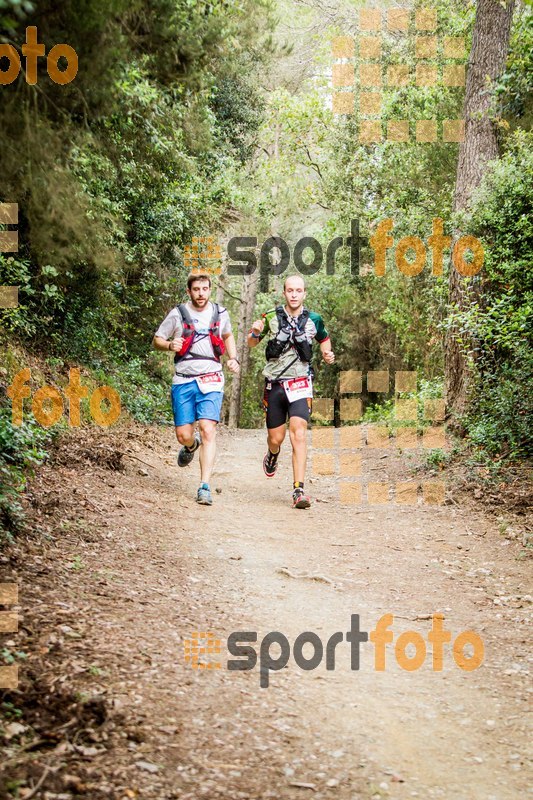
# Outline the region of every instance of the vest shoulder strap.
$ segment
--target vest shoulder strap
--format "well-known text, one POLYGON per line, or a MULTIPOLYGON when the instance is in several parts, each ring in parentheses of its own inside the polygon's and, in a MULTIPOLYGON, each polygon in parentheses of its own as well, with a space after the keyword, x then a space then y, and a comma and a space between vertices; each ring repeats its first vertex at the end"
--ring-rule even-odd
MULTIPOLYGON (((291 323, 289 317, 283 306, 279 305, 275 309, 280 329, 283 324, 291 323)), ((304 332, 308 319, 309 321, 309 313, 308 309, 304 307, 301 314, 296 322, 296 326, 300 332, 304 332)))
POLYGON ((275 307, 275 312, 277 317, 279 329, 281 329, 283 325, 288 323, 287 315, 283 306, 279 305, 275 307))
POLYGON ((188 326, 193 326, 192 318, 185 304, 178 304, 177 308, 182 318, 183 322, 187 323, 188 326))
POLYGON ((215 325, 219 322, 220 314, 220 307, 217 303, 213 303, 213 312, 211 321, 210 325, 211 327, 215 325))
MULTIPOLYGON (((190 326, 194 326, 192 318, 185 304, 184 303, 178 304, 177 309, 181 315, 182 319, 186 324, 190 326)), ((213 310, 212 317, 210 323, 210 328, 218 323, 220 316, 220 308, 217 303, 213 303, 213 310)))
POLYGON ((297 324, 300 330, 303 331, 305 330, 305 327, 310 316, 308 309, 304 307, 302 313, 299 318, 297 324))

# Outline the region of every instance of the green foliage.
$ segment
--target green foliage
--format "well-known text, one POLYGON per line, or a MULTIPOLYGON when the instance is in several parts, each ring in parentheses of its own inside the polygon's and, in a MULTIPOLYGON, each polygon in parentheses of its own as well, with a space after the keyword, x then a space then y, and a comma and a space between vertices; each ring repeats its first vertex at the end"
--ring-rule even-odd
MULTIPOLYGON (((451 219, 458 149, 456 144, 383 143, 369 147, 360 143, 357 116, 333 116, 323 98, 330 79, 314 74, 295 91, 291 83, 271 93, 260 138, 262 151, 254 165, 255 216, 275 220, 274 229, 290 244, 305 235, 316 237, 324 246, 336 236, 349 234, 351 219, 360 219, 361 236, 371 236, 379 219, 392 218, 394 241, 411 234, 427 242, 433 217, 445 219, 444 233, 456 237, 466 232, 481 238, 486 251, 481 296, 458 320, 448 305, 448 257, 444 258, 444 276, 432 276, 429 249, 425 270, 415 278, 405 277, 395 268, 393 248, 388 252, 386 277, 373 276, 374 253, 368 245, 362 247, 363 275, 352 276, 347 247, 338 251, 335 277, 322 273, 308 278, 307 306, 323 314, 337 354, 336 366, 317 370, 315 394, 322 397, 335 397, 340 369, 415 369, 433 386, 441 386, 444 367, 445 330, 450 324, 460 324, 467 340, 474 333, 477 376, 467 423, 473 442, 492 451, 521 456, 528 452, 527 427, 531 414, 531 348, 527 330, 531 328, 531 136, 519 130, 505 141, 506 153, 489 174, 472 216, 451 219)), ((507 71, 495 89, 502 132, 512 126, 527 127, 530 112, 531 11, 521 7, 515 16, 507 71)), ((383 88, 383 116, 387 119, 424 119, 453 119, 462 117, 463 90, 412 86, 399 89, 383 88)), ((447 0, 438 0, 439 36, 464 36, 469 48, 475 7, 447 0)), ((413 39, 382 32, 382 67, 397 63, 415 64, 413 39)), ((343 8, 336 6, 335 23, 316 42, 317 59, 330 66, 329 35, 345 35, 351 28, 343 8)), ((255 410, 248 397, 257 397, 262 361, 254 352, 251 370, 244 384, 244 418, 253 425, 255 410)), ((367 410, 365 420, 393 422, 390 400, 367 410)), ((259 312, 280 300, 280 280, 270 279, 272 291, 258 299, 259 312)), ((305 30, 314 30, 311 16, 305 30)))
MULTIPOLYGON (((2 175, 0 200, 19 203, 19 253, 13 257, 0 256, 0 284, 19 286, 19 308, 0 310, 0 344, 19 344, 55 363, 60 374, 68 364, 83 364, 99 382, 112 385, 119 391, 124 408, 141 422, 170 422, 169 374, 159 356, 150 353, 152 336, 163 315, 183 297, 186 275, 182 252, 193 236, 215 232, 225 209, 233 204, 235 176, 252 154, 256 132, 263 118, 263 100, 257 78, 274 52, 271 39, 274 22, 272 1, 182 0, 88 0, 73 2, 0 0, 0 41, 24 42, 26 25, 37 24, 39 40, 47 50, 64 41, 78 52, 79 71, 73 83, 60 87, 49 79, 44 58, 38 60, 38 87, 29 87, 22 73, 13 84, 2 87, 0 168, 2 175)), ((6 464, 6 509, 11 510, 23 465, 6 464)))
MULTIPOLYGON (((359 220, 361 236, 369 240, 379 219, 393 219, 395 244, 406 235, 419 236, 425 243, 432 232, 432 218, 450 218, 458 145, 442 142, 432 145, 413 142, 399 144, 388 142, 370 147, 360 143, 357 116, 334 116, 324 101, 324 92, 330 92, 329 81, 314 76, 296 92, 281 87, 270 94, 264 126, 260 130, 261 153, 254 164, 255 215, 275 220, 276 231, 291 245, 305 235, 316 237, 324 249, 334 237, 350 235, 351 220, 359 220)), ((377 277, 373 274, 374 254, 368 243, 361 248, 361 275, 353 275, 347 246, 337 252, 335 278, 321 273, 308 278, 307 305, 324 315, 338 357, 336 367, 317 371, 316 389, 320 396, 334 396, 339 369, 417 369, 429 380, 443 375, 443 336, 439 324, 446 315, 447 277, 432 276, 429 250, 425 271, 414 279, 401 274, 395 266, 393 248, 388 252, 386 277, 377 277)), ((417 119, 453 119, 461 116, 462 90, 412 86, 400 89, 384 89, 383 118, 410 119, 412 130, 417 119)), ((439 34, 466 37, 468 43, 474 11, 458 2, 439 2, 439 34)), ((414 38, 382 33, 382 68, 400 62, 415 67, 414 38)), ((317 24, 321 34, 315 43, 319 59, 330 62, 330 36, 346 34, 341 13, 339 24, 324 33, 322 20, 317 24)), ((267 301, 272 307, 280 295, 267 301)), ((452 234, 451 226, 445 226, 445 233, 452 234)), ((256 383, 255 373, 249 380, 256 383)))
POLYGON ((448 452, 444 450, 440 449, 435 449, 429 451, 426 456, 426 462, 428 466, 435 468, 442 468, 451 460, 452 456, 452 452, 448 452))
POLYGON ((500 366, 497 375, 481 376, 479 382, 482 393, 470 409, 466 422, 469 437, 473 444, 485 450, 490 454, 513 460, 533 456, 533 444, 531 432, 531 420, 533 416, 532 392, 533 388, 533 370, 530 362, 524 369, 515 364, 511 366, 506 364, 500 366))
POLYGON ((169 401, 168 372, 165 376, 152 355, 147 358, 132 358, 124 364, 117 364, 110 382, 119 392, 124 408, 138 421, 144 424, 156 423, 171 424, 172 420, 171 409, 169 401))
POLYGON ((524 7, 518 12, 516 21, 512 31, 507 69, 501 77, 496 87, 495 97, 498 105, 497 112, 512 128, 518 125, 525 129, 530 129, 533 115, 533 101, 531 77, 533 73, 533 12, 531 8, 524 7))
MULTIPOLYGON (((3 394, 0 404, 0 545, 22 529, 24 522, 21 494, 25 489, 27 476, 47 458, 50 444, 67 426, 66 417, 48 429, 39 424, 27 409, 28 400, 24 409, 22 425, 12 425, 11 400, 3 394)), ((133 418, 144 424, 156 423, 171 424, 172 419, 169 401, 168 376, 165 372, 163 358, 156 354, 111 363, 112 353, 103 360, 93 359, 92 370, 88 379, 82 380, 83 385, 89 385, 89 394, 98 385, 110 385, 118 391, 123 408, 129 412, 133 418)), ((67 380, 65 374, 68 370, 63 358, 49 357, 45 365, 48 382, 61 388, 67 380)), ((2 369, 2 374, 14 374, 19 367, 16 355, 12 356, 6 351, 7 369, 2 369)), ((88 400, 81 403, 82 424, 95 424, 89 413, 88 400)))
POLYGON ((28 260, 23 260, 10 256, 10 257, 0 254, 0 285, 19 287, 19 306, 11 309, 0 309, 0 344, 3 344, 14 335, 29 341, 35 334, 37 330, 36 320, 30 307, 30 301, 36 290, 32 288, 30 264, 28 260))
POLYGON ((54 434, 38 425, 33 416, 26 414, 22 425, 14 426, 11 420, 11 407, 6 403, 0 406, 0 543, 5 539, 10 539, 13 533, 20 529, 24 518, 19 494, 25 488, 26 474, 47 457, 47 446, 54 434))
POLYGON ((3 714, 8 720, 18 720, 22 718, 23 714, 22 710, 9 701, 3 701, 0 706, 3 714))
MULTIPOLYGON (((35 9, 35 3, 24 0, 0 0, 0 29, 7 31, 5 33, 14 32, 19 24, 23 22, 35 9)), ((0 41, 4 41, 4 37, 0 37, 0 41)))
POLYGON ((533 411, 533 359, 531 338, 533 329, 533 280, 531 272, 533 253, 533 222, 530 215, 533 175, 532 134, 518 130, 507 141, 508 151, 492 165, 475 197, 470 223, 473 231, 483 242, 486 253, 481 292, 463 313, 450 313, 448 321, 466 334, 465 341, 471 337, 476 344, 469 355, 475 366, 475 379, 469 411, 465 422, 472 441, 492 454, 500 454, 512 459, 533 454, 530 428, 533 411))
POLYGON ((413 399, 417 401, 417 419, 412 421, 398 420, 395 415, 395 403, 394 398, 389 398, 382 402, 369 405, 363 415, 362 422, 369 423, 379 423, 388 427, 389 431, 393 432, 399 427, 415 427, 421 430, 433 424, 424 414, 426 400, 439 399, 443 397, 444 387, 442 379, 435 379, 429 380, 420 378, 417 383, 417 392, 407 392, 396 395, 401 399, 413 399))
MULTIPOLYGON (((23 42, 26 25, 35 24, 47 49, 66 40, 78 52, 80 69, 74 83, 61 87, 49 80, 44 59, 39 60, 38 87, 28 86, 22 77, 2 88, 0 164, 3 200, 19 203, 19 254, 0 257, 0 284, 19 286, 20 307, 0 311, 0 343, 18 342, 57 361, 58 370, 73 362, 85 365, 100 382, 116 386, 125 408, 141 422, 169 421, 168 378, 161 355, 148 354, 152 335, 163 315, 183 296, 186 273, 183 254, 192 237, 228 231, 227 219, 240 221, 233 235, 256 234, 260 242, 275 231, 292 246, 304 235, 315 236, 325 247, 335 236, 349 236, 351 220, 360 219, 361 236, 370 238, 379 219, 392 218, 394 242, 410 234, 427 242, 433 217, 446 219, 445 234, 452 234, 451 213, 458 149, 455 143, 360 143, 358 116, 334 116, 330 109, 330 37, 353 29, 353 5, 240 0, 86 0, 79 2, 0 0, 0 41, 23 42), (281 29, 295 40, 281 43, 281 29)), ((337 354, 336 366, 325 368, 316 355, 316 396, 336 396, 339 370, 416 369, 429 386, 438 386, 442 375, 446 317, 476 339, 477 385, 467 424, 473 441, 496 452, 525 453, 526 404, 513 416, 513 387, 526 397, 530 391, 531 358, 526 336, 531 317, 530 138, 520 130, 505 141, 507 152, 488 175, 472 217, 454 221, 455 230, 480 236, 486 248, 482 302, 475 301, 459 320, 447 306, 447 276, 432 276, 429 248, 426 269, 414 279, 399 273, 390 249, 384 278, 373 275, 374 254, 368 244, 362 246, 362 275, 352 275, 348 247, 339 249, 335 276, 309 276, 307 306, 323 315, 337 354)), ((520 7, 513 29, 508 69, 496 88, 495 116, 503 132, 530 119, 531 10, 520 7)), ((457 88, 384 85, 383 119, 451 119, 460 118, 464 92, 457 88)), ((434 0, 441 36, 465 36, 468 49, 475 7, 455 0, 434 0)), ((242 425, 260 425, 263 348, 255 349, 244 381, 242 425)), ((382 69, 399 62, 415 67, 414 39, 382 30, 382 69)), ((258 297, 259 312, 279 302, 281 280, 271 278, 269 292, 258 297)), ((390 419, 391 404, 368 410, 367 419, 390 419)), ((242 283, 230 278, 226 288, 238 298, 242 283)), ((240 306, 228 296, 234 319, 240 306)))
MULTIPOLYGON (((87 1, 58 4, 43 0, 38 5, 38 19, 18 14, 19 3, 9 2, 19 39, 24 37, 23 25, 37 23, 39 38, 47 48, 66 39, 78 53, 80 68, 74 83, 59 87, 48 78, 44 59, 39 60, 38 94, 21 79, 3 88, 0 112, 2 199, 20 203, 20 256, 2 270, 21 288, 21 307, 4 316, 8 330, 27 342, 39 331, 49 351, 69 354, 72 339, 74 355, 93 356, 78 328, 88 334, 98 360, 119 342, 128 355, 145 353, 147 340, 163 314, 182 296, 186 272, 181 254, 193 235, 206 235, 232 201, 231 177, 247 157, 263 112, 256 77, 269 52, 264 46, 273 25, 271 0, 191 3, 186 0, 87 1)), ((32 4, 23 4, 28 14, 32 4)))

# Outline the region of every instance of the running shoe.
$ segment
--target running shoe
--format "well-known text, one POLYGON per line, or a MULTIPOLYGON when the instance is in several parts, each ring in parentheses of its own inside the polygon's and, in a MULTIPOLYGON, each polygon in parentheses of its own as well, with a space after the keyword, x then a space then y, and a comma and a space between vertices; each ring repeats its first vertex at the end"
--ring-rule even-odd
POLYGON ((263 463, 263 467, 266 477, 273 477, 277 469, 279 452, 273 455, 269 449, 264 458, 263 463))
POLYGON ((304 509, 309 508, 311 504, 309 496, 305 494, 303 489, 297 487, 293 492, 293 508, 304 509))
POLYGON ((195 432, 194 437, 194 442, 191 448, 184 446, 180 450, 177 458, 177 462, 179 467, 184 467, 190 464, 194 458, 194 454, 198 448, 201 444, 201 439, 199 433, 195 432))
POLYGON ((210 490, 208 484, 202 484, 199 488, 197 494, 197 503, 205 505, 212 505, 212 498, 210 490))

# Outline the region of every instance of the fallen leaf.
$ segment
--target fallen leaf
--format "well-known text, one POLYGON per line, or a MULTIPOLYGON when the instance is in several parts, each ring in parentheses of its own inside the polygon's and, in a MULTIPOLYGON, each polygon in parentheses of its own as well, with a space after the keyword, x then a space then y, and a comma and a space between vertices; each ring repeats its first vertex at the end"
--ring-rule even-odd
POLYGON ((27 729, 27 727, 17 722, 12 722, 4 727, 4 738, 9 741, 11 739, 24 733, 27 729))

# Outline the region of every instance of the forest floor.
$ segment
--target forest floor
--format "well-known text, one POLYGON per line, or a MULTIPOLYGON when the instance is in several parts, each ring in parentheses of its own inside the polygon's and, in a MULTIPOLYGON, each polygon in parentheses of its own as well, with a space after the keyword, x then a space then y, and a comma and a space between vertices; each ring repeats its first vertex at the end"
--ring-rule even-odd
MULTIPOLYGON (((113 431, 73 432, 61 445, 53 461, 39 470, 28 491, 32 532, 18 538, 0 558, 0 580, 19 583, 19 633, 2 635, 2 647, 22 653, 19 689, 4 693, 4 785, 0 796, 65 800, 77 797, 153 800, 207 798, 443 798, 453 800, 514 800, 526 797, 531 784, 527 758, 528 660, 529 564, 516 521, 504 522, 477 505, 452 496, 445 505, 340 505, 337 478, 315 476, 306 484, 314 500, 311 510, 299 511, 290 508, 290 445, 283 445, 279 474, 267 481, 262 472, 264 431, 220 431, 213 507, 197 506, 198 463, 178 471, 173 429, 130 426, 113 431), (443 671, 433 671, 430 643, 423 665, 412 673, 398 666, 394 646, 401 632, 414 629, 426 640, 434 612, 442 612, 453 642, 462 631, 473 630, 484 640, 485 658, 481 668, 466 672, 455 664, 451 644, 445 644, 443 671), (257 631, 256 651, 269 631, 283 632, 292 647, 286 668, 270 672, 268 688, 260 686, 260 670, 228 671, 227 638, 232 631, 257 631), (387 645, 385 671, 374 670, 374 644, 362 643, 360 670, 352 670, 346 637, 352 614, 360 615, 361 630, 371 631, 383 614, 392 613, 394 642, 387 645), (316 632, 324 644, 336 630, 346 634, 336 650, 335 670, 301 670, 293 659, 293 640, 304 631, 316 632), (184 659, 184 643, 196 632, 213 632, 222 643, 221 653, 205 656, 221 669, 195 669, 184 659)), ((362 480, 408 480, 411 474, 405 457, 365 449, 362 480)))

